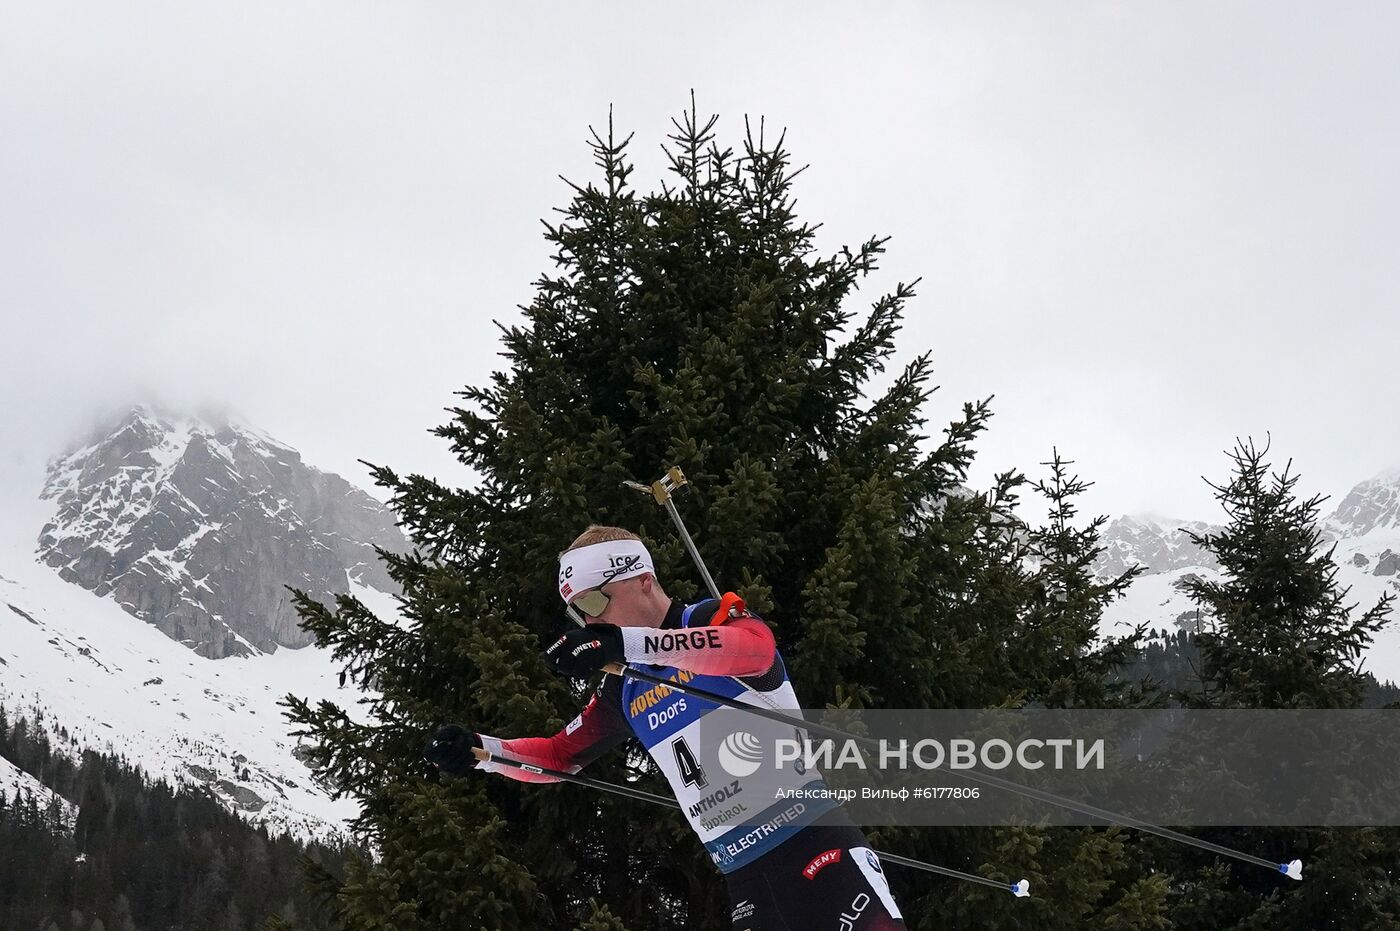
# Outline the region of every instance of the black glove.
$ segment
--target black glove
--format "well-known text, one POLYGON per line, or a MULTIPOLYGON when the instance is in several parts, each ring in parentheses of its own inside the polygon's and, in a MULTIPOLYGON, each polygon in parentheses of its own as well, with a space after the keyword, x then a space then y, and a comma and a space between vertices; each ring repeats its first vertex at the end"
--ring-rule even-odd
POLYGON ((600 669, 606 664, 625 661, 622 633, 614 624, 594 623, 583 627, 571 629, 549 647, 544 654, 546 661, 559 673, 573 677, 582 678, 600 669))
POLYGON ((450 724, 438 728, 423 749, 423 758, 447 774, 454 776, 462 776, 475 764, 476 760, 472 752, 474 748, 480 748, 482 744, 478 735, 456 724, 450 724))

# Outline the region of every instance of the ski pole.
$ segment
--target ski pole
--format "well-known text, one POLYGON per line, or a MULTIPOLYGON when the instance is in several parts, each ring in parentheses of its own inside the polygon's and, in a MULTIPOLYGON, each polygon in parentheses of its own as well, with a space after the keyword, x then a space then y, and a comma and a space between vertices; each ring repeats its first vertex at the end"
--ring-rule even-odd
MULTIPOLYGON (((1279 863, 1105 809, 974 770, 948 770, 954 775, 1086 815, 1109 823, 1142 831, 1170 840, 1275 871, 1296 880, 1301 880, 1302 863, 1300 859, 1279 863)), ((873 739, 770 709, 748 704, 688 684, 667 679, 628 665, 613 663, 602 667, 605 672, 633 677, 704 700, 834 738, 853 741, 861 745, 879 750, 880 744, 873 739)))
MULTIPOLYGON (((1110 811, 986 774, 972 771, 952 771, 964 778, 1005 789, 1017 794, 1093 817, 1110 823, 1143 831, 1163 838, 1276 871, 1295 880, 1301 880, 1302 863, 1300 859, 1279 863, 1110 811)), ((876 742, 837 729, 813 724, 781 713, 745 704, 694 687, 668 681, 622 664, 611 664, 606 670, 619 675, 630 675, 717 703, 786 723, 797 723, 808 729, 868 745, 876 742)), ((678 529, 685 545, 715 599, 721 599, 718 589, 683 523, 672 499, 672 491, 689 484, 679 467, 673 465, 661 479, 648 486, 632 481, 623 482, 626 486, 650 495, 667 510, 678 529)))
POLYGON ((721 600, 721 594, 681 518, 672 498, 672 492, 689 483, 679 466, 672 466, 663 477, 649 486, 633 481, 625 481, 623 485, 652 496, 658 504, 665 508, 677 529, 682 541, 700 572, 713 598, 717 601, 721 600))
MULTIPOLYGON (((676 800, 609 782, 536 765, 496 755, 482 748, 473 748, 473 754, 479 761, 495 763, 638 800, 679 810, 681 806, 676 800)), ((977 883, 1010 892, 1017 897, 1029 897, 1029 882, 1025 878, 1011 884, 950 868, 881 851, 875 850, 877 857, 888 862, 970 882, 977 883)))

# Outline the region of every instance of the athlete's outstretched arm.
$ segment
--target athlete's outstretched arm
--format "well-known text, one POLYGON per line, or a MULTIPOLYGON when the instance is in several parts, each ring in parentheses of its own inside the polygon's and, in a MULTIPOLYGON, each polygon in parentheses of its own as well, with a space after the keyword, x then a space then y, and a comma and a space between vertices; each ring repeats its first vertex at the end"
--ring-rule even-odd
MULTIPOLYGON (((584 709, 559 732, 549 737, 528 737, 503 740, 484 734, 478 734, 482 748, 493 754, 547 768, 574 773, 626 739, 632 733, 621 713, 621 680, 608 674, 599 686, 584 709)), ((475 768, 527 782, 557 782, 557 777, 545 776, 486 761, 479 761, 475 768)))

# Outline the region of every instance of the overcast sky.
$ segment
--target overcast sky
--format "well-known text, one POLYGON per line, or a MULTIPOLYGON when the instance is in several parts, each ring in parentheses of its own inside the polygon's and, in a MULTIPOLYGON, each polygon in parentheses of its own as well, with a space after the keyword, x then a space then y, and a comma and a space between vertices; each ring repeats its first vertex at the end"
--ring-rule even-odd
POLYGON ((1400 8, 1393 4, 1165 3, 711 3, 702 7, 639 3, 199 3, 74 5, 0 0, 0 483, 30 494, 46 460, 103 407, 140 400, 229 406, 322 466, 366 483, 360 457, 462 483, 467 476, 428 431, 462 385, 482 382, 500 361, 492 319, 514 320, 549 258, 538 221, 569 198, 560 176, 590 180, 589 124, 636 132, 634 185, 649 190, 663 175, 658 144, 694 88, 702 113, 719 113, 721 139, 738 147, 745 113, 789 132, 801 217, 822 224, 822 251, 889 234, 889 252, 863 303, 898 281, 924 277, 901 340, 902 359, 932 349, 940 390, 928 410, 936 425, 955 417, 964 400, 997 395, 975 478, 1044 460, 1056 444, 1095 485, 1089 509, 1214 519, 1218 510, 1200 476, 1223 477, 1233 436, 1272 431, 1276 451, 1294 458, 1307 488, 1335 494, 1400 460, 1395 414, 1400 194, 1400 8))

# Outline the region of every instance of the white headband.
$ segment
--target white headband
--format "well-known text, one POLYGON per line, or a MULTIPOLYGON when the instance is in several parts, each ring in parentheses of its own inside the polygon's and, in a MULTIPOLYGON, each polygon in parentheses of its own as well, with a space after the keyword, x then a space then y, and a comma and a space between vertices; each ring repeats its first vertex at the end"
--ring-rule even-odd
POLYGON ((646 573, 654 573, 651 556, 640 540, 620 540, 594 544, 567 551, 560 558, 558 581, 560 597, 567 603, 575 593, 598 587, 614 579, 630 578, 646 573))

